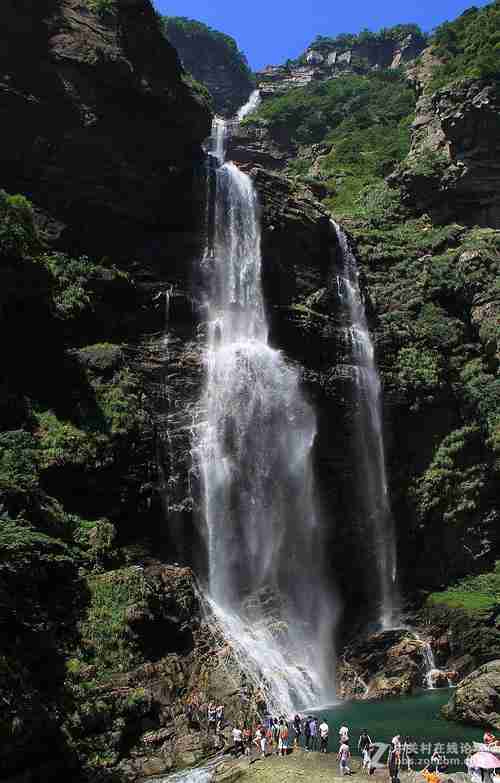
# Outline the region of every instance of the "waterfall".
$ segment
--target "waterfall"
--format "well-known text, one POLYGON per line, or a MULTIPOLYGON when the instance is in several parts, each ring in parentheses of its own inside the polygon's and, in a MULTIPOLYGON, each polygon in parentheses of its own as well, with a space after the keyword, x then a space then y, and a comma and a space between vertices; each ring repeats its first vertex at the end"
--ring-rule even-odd
POLYGON ((238 121, 242 120, 257 108, 261 102, 260 92, 256 88, 251 94, 248 100, 239 110, 236 116, 238 121))
POLYGON ((366 522, 370 525, 376 568, 376 589, 379 607, 378 618, 382 628, 389 629, 398 625, 396 574, 396 555, 394 527, 389 498, 384 448, 381 403, 381 385, 375 361, 373 344, 369 332, 365 310, 359 287, 357 261, 351 250, 346 236, 338 224, 333 221, 342 255, 342 270, 337 279, 339 297, 347 312, 348 325, 345 332, 353 362, 356 412, 355 430, 358 458, 356 482, 366 522))
POLYGON ((286 363, 281 353, 268 345, 268 330, 261 283, 261 244, 257 197, 251 179, 233 164, 224 162, 224 121, 215 120, 211 147, 216 160, 215 183, 215 206, 212 231, 202 263, 207 320, 206 377, 203 404, 207 419, 199 428, 194 448, 201 477, 204 516, 200 521, 206 543, 208 562, 207 601, 248 678, 265 693, 268 709, 288 713, 298 707, 326 701, 334 664, 332 644, 335 608, 323 574, 324 548, 321 528, 316 510, 311 455, 316 432, 315 413, 302 395, 297 371, 286 363))

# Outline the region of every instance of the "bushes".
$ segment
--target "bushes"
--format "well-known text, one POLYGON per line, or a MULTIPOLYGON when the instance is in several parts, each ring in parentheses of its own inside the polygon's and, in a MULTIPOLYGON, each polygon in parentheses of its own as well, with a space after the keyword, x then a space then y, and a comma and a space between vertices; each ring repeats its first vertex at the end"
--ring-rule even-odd
POLYGON ((452 22, 447 22, 437 28, 432 38, 432 45, 435 54, 443 63, 435 68, 430 87, 434 90, 458 79, 466 78, 499 80, 500 76, 500 3, 496 0, 482 8, 473 7, 465 11, 459 18, 452 22))
POLYGON ((445 524, 452 524, 461 528, 478 521, 477 516, 482 510, 482 495, 487 483, 487 467, 480 459, 483 448, 479 427, 473 425, 469 425, 453 432, 445 438, 435 453, 432 463, 417 484, 415 494, 419 516, 425 520, 432 516, 437 521, 442 519, 445 524))
POLYGON ((92 577, 87 581, 91 597, 89 609, 79 628, 84 642, 81 652, 84 662, 97 667, 97 676, 101 678, 114 672, 127 671, 138 662, 138 650, 128 630, 127 621, 127 609, 143 600, 146 592, 146 586, 142 570, 136 566, 92 577))
POLYGON ((99 15, 104 17, 109 16, 116 14, 116 0, 85 0, 88 7, 94 12, 99 15))
POLYGON ((20 258, 24 256, 30 256, 41 248, 36 233, 32 207, 29 201, 22 195, 10 195, 0 189, 0 260, 8 258, 20 258))

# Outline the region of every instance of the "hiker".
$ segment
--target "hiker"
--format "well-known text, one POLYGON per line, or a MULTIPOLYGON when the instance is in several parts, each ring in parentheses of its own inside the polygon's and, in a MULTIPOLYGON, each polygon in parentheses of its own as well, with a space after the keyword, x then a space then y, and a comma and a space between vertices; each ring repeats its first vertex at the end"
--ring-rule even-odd
POLYGON ((279 752, 283 757, 287 754, 288 748, 288 739, 289 735, 288 731, 288 727, 283 718, 281 718, 279 722, 279 735, 278 746, 279 752))
POLYGON ((208 726, 208 730, 214 730, 216 725, 216 709, 214 703, 210 702, 207 709, 208 726))
POLYGON ((314 717, 310 719, 309 726, 310 735, 311 743, 311 751, 318 751, 318 719, 314 717))
POLYGON ((244 753, 249 759, 250 763, 251 759, 252 733, 249 727, 245 725, 242 737, 243 741, 244 753))
POLYGON ((277 755, 280 755, 279 742, 279 723, 277 718, 273 718, 272 729, 274 746, 276 747, 276 751, 277 755))
POLYGON ((271 719, 267 727, 265 732, 266 740, 266 744, 269 749, 271 756, 273 752, 273 748, 274 738, 272 724, 272 719, 271 719))
POLYGON ((245 752, 243 744, 243 732, 239 727, 235 726, 232 731, 232 734, 234 746, 234 752, 236 756, 243 755, 245 752))
POLYGON ((328 748, 329 726, 324 718, 319 726, 320 744, 320 752, 326 753, 328 752, 328 748))
POLYGON ((310 725, 311 716, 310 716, 305 719, 304 724, 305 747, 305 751, 309 751, 310 749, 311 734, 310 725))
POLYGON ((340 744, 348 743, 349 741, 349 731, 348 727, 344 726, 340 726, 342 727, 339 730, 339 736, 340 744))
POLYGON ((342 776, 347 774, 348 775, 352 774, 349 765, 350 751, 348 743, 342 742, 339 749, 337 756, 338 760, 339 760, 340 772, 342 776))
POLYGON ((301 718, 299 714, 296 714, 293 721, 294 731, 294 747, 298 747, 301 734, 301 718))
POLYGON ((372 761, 377 751, 377 745, 373 743, 369 747, 368 752, 369 756, 368 769, 368 774, 373 775, 376 769, 375 762, 372 761))
POLYGON ((398 743, 394 743, 394 740, 399 738, 394 737, 389 753, 388 762, 388 767, 390 776, 392 783, 399 783, 400 757, 400 744, 398 747, 398 743))
POLYGON ((362 757, 362 769, 369 772, 370 766, 370 754, 369 749, 372 744, 371 738, 369 736, 366 729, 362 729, 362 731, 358 741, 358 750, 362 757))

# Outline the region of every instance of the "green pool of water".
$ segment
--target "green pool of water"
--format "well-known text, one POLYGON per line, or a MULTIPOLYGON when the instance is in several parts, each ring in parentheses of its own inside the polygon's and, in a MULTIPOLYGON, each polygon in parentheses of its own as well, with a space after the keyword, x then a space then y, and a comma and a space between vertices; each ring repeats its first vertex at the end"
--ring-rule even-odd
POLYGON ((325 718, 330 727, 329 752, 336 752, 338 748, 338 729, 344 725, 350 729, 350 746, 352 754, 357 756, 357 744, 361 730, 366 728, 373 742, 390 743, 392 737, 399 733, 401 737, 409 736, 416 745, 415 768, 420 769, 424 766, 438 745, 438 750, 448 761, 449 772, 464 769, 463 762, 472 749, 472 742, 482 741, 483 730, 448 721, 440 716, 440 708, 450 699, 451 689, 437 689, 421 692, 415 695, 380 701, 356 701, 340 703, 313 712, 321 718, 325 718))

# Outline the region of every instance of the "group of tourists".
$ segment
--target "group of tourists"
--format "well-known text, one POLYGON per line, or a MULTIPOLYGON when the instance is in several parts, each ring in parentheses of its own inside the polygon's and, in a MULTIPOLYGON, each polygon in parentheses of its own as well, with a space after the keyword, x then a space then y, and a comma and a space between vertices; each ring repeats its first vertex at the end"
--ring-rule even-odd
POLYGON ((251 760, 253 746, 256 747, 262 758, 274 753, 283 756, 287 755, 289 748, 289 744, 290 732, 288 723, 283 715, 278 718, 270 718, 266 721, 260 724, 253 730, 247 726, 241 727, 236 725, 233 729, 232 734, 234 746, 234 751, 236 755, 245 755, 251 760))

